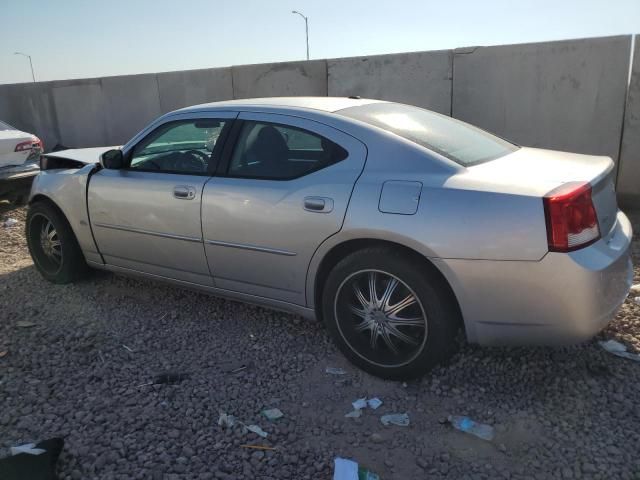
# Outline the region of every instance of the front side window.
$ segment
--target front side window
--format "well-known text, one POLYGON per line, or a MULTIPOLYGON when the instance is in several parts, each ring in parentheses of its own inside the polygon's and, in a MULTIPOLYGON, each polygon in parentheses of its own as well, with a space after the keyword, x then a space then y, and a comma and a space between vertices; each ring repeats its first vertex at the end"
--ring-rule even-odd
POLYGON ((226 123, 225 121, 212 119, 195 119, 191 120, 170 122, 159 127, 134 147, 131 157, 129 168, 133 170, 153 171, 190 174, 206 174, 209 170, 210 164, 216 144, 226 123))
POLYGON ((518 149, 518 147, 485 131, 466 123, 431 111, 411 106, 393 103, 374 103, 362 106, 348 108, 335 112, 343 115, 357 119, 391 132, 429 149, 463 166, 470 166, 501 157, 518 149))
POLYGON ((343 148, 331 141, 314 133, 295 127, 256 121, 245 121, 240 132, 230 163, 228 175, 234 177, 257 178, 280 180, 297 178, 328 166, 345 159, 349 155, 343 148))

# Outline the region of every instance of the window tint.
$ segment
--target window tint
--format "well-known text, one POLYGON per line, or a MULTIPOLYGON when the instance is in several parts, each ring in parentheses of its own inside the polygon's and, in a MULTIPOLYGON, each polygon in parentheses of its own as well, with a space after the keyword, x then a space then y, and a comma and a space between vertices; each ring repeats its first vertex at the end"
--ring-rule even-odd
POLYGON ((517 146, 476 127, 444 115, 416 107, 392 103, 378 103, 357 107, 352 107, 336 112, 363 121, 389 131, 425 147, 450 159, 464 166, 468 166, 495 159, 517 150, 517 146))
POLYGON ((295 178, 305 175, 345 159, 349 155, 344 149, 328 139, 299 128, 261 122, 245 121, 237 141, 231 160, 228 172, 230 176, 283 180, 295 178))
POLYGON ((226 122, 212 119, 198 119, 194 120, 171 122, 161 126, 134 147, 129 168, 135 170, 156 171, 191 174, 203 174, 207 172, 213 151, 226 122))

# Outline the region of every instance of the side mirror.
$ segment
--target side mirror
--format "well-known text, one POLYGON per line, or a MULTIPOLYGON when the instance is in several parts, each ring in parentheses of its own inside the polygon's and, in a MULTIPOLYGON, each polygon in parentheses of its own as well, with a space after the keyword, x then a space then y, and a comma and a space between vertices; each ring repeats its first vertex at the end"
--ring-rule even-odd
POLYGON ((108 169, 112 169, 116 170, 124 167, 124 159, 122 151, 119 149, 113 149, 103 153, 100 157, 100 164, 103 168, 108 169))

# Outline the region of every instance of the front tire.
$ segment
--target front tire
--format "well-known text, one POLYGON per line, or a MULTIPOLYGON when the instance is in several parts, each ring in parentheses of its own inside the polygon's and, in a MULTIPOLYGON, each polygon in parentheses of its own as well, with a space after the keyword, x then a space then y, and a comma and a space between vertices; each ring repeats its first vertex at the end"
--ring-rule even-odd
POLYGON ((29 251, 37 269, 44 278, 52 283, 63 284, 70 283, 84 276, 88 268, 84 257, 73 232, 66 219, 60 211, 51 204, 44 202, 36 202, 29 207, 26 223, 26 235, 29 251))
POLYGON ((376 247, 355 252, 341 260, 329 274, 323 291, 322 302, 324 320, 340 350, 355 364, 371 374, 387 379, 407 379, 422 375, 451 355, 455 344, 455 337, 460 324, 460 314, 456 302, 447 286, 432 268, 428 268, 411 256, 390 248, 376 247))

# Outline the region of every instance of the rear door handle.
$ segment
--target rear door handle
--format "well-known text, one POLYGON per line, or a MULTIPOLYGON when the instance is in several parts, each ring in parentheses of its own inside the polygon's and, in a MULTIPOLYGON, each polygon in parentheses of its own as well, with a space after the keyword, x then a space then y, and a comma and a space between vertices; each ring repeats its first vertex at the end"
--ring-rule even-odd
POLYGON ((175 198, 186 200, 191 200, 195 198, 196 192, 195 187, 183 185, 179 185, 174 187, 173 193, 175 198))
POLYGON ((304 202, 304 209, 311 212, 322 213, 328 213, 332 211, 334 204, 333 199, 325 197, 305 197, 304 202))

